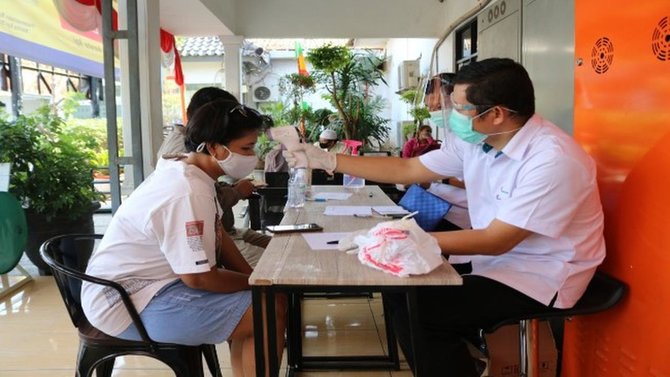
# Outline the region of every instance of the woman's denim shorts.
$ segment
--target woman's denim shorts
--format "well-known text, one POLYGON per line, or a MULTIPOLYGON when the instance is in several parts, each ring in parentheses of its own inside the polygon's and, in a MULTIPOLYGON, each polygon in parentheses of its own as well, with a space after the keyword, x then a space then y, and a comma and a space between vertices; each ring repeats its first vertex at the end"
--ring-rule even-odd
MULTIPOLYGON (((226 342, 251 304, 251 291, 242 291, 231 293, 216 293, 187 287, 180 279, 162 288, 151 300, 140 316, 149 335, 154 341, 187 345, 216 344, 226 342)), ((124 339, 135 340, 141 339, 134 325, 131 325, 117 337, 124 339)))

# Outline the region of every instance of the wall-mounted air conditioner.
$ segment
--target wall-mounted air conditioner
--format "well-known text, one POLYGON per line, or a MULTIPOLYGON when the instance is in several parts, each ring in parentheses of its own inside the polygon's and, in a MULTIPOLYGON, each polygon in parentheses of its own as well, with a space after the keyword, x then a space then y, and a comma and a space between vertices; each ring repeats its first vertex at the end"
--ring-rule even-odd
POLYGON ((269 87, 263 85, 253 86, 252 95, 254 102, 264 102, 277 101, 276 96, 273 89, 269 87))
POLYGON ((419 70, 419 60, 406 60, 401 63, 398 67, 399 85, 399 90, 412 89, 417 87, 419 82, 420 77, 419 70))

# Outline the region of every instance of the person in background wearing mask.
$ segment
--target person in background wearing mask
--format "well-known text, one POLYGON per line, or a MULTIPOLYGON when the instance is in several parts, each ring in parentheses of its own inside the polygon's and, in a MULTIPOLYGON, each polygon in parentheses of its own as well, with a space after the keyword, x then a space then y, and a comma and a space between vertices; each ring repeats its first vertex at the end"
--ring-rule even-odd
MULTIPOLYGON (((236 180, 233 185, 220 181, 215 182, 219 203, 222 209, 222 219, 224 228, 249 264, 254 268, 270 241, 271 237, 248 228, 236 229, 233 208, 239 201, 248 198, 255 189, 254 183, 247 178, 252 172, 257 162, 250 158, 242 165, 230 166, 226 175, 236 180)), ((237 99, 231 93, 216 87, 204 87, 195 92, 187 108, 187 117, 190 119, 198 108, 212 101, 222 99, 238 103, 237 99)), ((186 152, 185 140, 186 128, 182 125, 175 125, 175 129, 167 136, 158 153, 159 159, 166 155, 186 152)), ((262 116, 266 128, 272 126, 272 120, 268 117, 262 116)), ((256 110, 250 109, 248 110, 257 114, 256 110)))
POLYGON ((427 152, 435 149, 439 149, 440 146, 438 142, 432 138, 432 128, 428 125, 420 125, 416 134, 416 135, 408 140, 404 145, 402 151, 402 157, 405 158, 417 157, 427 152))
MULTIPOLYGON (((158 342, 192 345, 213 344, 231 341, 231 365, 235 376, 255 376, 253 325, 249 279, 252 270, 223 229, 214 183, 221 175, 244 176, 250 161, 257 159, 253 149, 263 126, 263 119, 254 112, 235 101, 217 100, 201 106, 189 120, 186 130, 186 153, 159 160, 156 169, 120 206, 88 264, 87 274, 114 281, 126 288, 151 338, 158 342), (216 267, 217 255, 223 267, 216 267)), ((140 336, 117 296, 110 295, 106 287, 85 282, 82 287, 82 306, 88 320, 99 330, 122 339, 139 340, 140 336)), ((277 308, 277 344, 271 346, 281 360, 284 340, 286 298, 280 295, 277 308)))
MULTIPOLYGON (((467 197, 464 183, 462 177, 448 177, 439 181, 422 183, 421 186, 428 191, 449 202, 453 205, 443 220, 438 226, 436 230, 449 230, 470 229, 471 225, 468 212, 467 197)), ((440 73, 432 79, 427 87, 424 102, 430 113, 430 121, 437 128, 441 128, 449 132, 448 127, 446 127, 446 116, 451 108, 449 99, 454 87, 453 81, 455 76, 453 73, 440 73)))
MULTIPOLYGON (((578 301, 606 254, 603 232, 604 219, 596 177, 596 166, 592 158, 565 132, 536 113, 533 85, 525 68, 511 59, 491 58, 472 63, 461 68, 455 76, 448 122, 450 131, 440 149, 415 158, 353 156, 327 153, 309 144, 295 147, 306 153, 310 168, 341 172, 379 182, 428 182, 451 176, 464 176, 472 229, 431 233, 450 262, 462 274, 463 286, 418 287, 417 308, 422 337, 416 340, 426 352, 416 356, 409 339, 407 306, 404 296, 384 294, 401 347, 411 367, 421 366, 422 376, 472 377, 480 375, 463 339, 492 324, 511 317, 572 307, 578 301)), ((290 165, 295 164, 294 151, 287 151, 286 158, 290 165)))
POLYGON ((325 129, 320 133, 318 142, 313 144, 324 150, 334 154, 340 153, 344 153, 346 147, 344 143, 338 141, 338 137, 336 131, 329 129, 325 129))

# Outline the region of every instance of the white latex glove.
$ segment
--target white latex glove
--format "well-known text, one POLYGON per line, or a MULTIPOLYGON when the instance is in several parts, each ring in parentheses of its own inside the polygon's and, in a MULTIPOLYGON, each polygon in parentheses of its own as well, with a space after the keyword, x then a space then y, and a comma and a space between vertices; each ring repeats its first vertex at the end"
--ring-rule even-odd
POLYGON ((301 143, 295 148, 283 151, 283 155, 288 164, 291 168, 302 165, 302 153, 306 156, 308 167, 312 169, 322 169, 332 175, 337 165, 337 160, 336 155, 321 149, 311 144, 301 143))
POLYGON ((370 229, 363 229, 351 233, 347 235, 338 241, 338 250, 343 251, 350 251, 349 253, 357 253, 358 244, 354 243, 355 238, 360 235, 366 235, 370 229), (351 252, 350 250, 355 250, 351 252))

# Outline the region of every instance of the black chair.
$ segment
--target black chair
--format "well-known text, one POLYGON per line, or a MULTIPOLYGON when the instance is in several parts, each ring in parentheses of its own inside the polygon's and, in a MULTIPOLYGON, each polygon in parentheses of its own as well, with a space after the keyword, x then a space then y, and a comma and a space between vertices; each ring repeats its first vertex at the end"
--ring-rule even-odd
POLYGON ((485 334, 493 332, 502 326, 510 324, 519 324, 519 346, 520 362, 519 367, 520 377, 537 376, 539 369, 539 345, 538 324, 539 320, 546 320, 556 318, 564 318, 601 312, 613 307, 623 298, 627 290, 627 286, 622 282, 601 272, 596 272, 581 299, 570 309, 547 311, 524 316, 506 319, 480 330, 480 350, 488 357, 488 349, 486 345, 485 334))
POLYGON ((289 173, 287 172, 265 172, 264 177, 268 187, 284 187, 284 188, 288 187, 289 173))
POLYGON ((362 151, 359 153, 362 157, 364 155, 369 156, 373 156, 388 157, 392 155, 392 152, 390 151, 362 151))
POLYGON ((96 239, 101 239, 103 235, 81 234, 69 234, 54 237, 44 242, 40 248, 41 257, 51 269, 73 324, 78 330, 80 342, 77 363, 77 377, 91 377, 94 370, 98 377, 109 377, 112 373, 115 358, 124 355, 139 355, 152 357, 165 363, 173 370, 176 376, 203 376, 202 356, 204 356, 212 376, 222 377, 215 345, 190 346, 155 342, 149 337, 137 311, 124 288, 117 283, 88 275, 84 273, 90 255, 91 245, 96 239), (118 293, 141 337, 142 341, 129 341, 110 336, 93 327, 87 319, 81 307, 80 294, 82 281, 98 284, 111 288, 118 293))
POLYGON ((343 185, 343 173, 334 173, 332 176, 325 171, 320 169, 312 169, 312 176, 311 185, 343 185))
POLYGON ((255 230, 264 230, 267 225, 276 225, 280 223, 284 215, 283 211, 287 200, 288 191, 287 187, 262 187, 257 189, 255 194, 250 197, 248 202, 249 220, 250 220, 249 227, 255 230))

